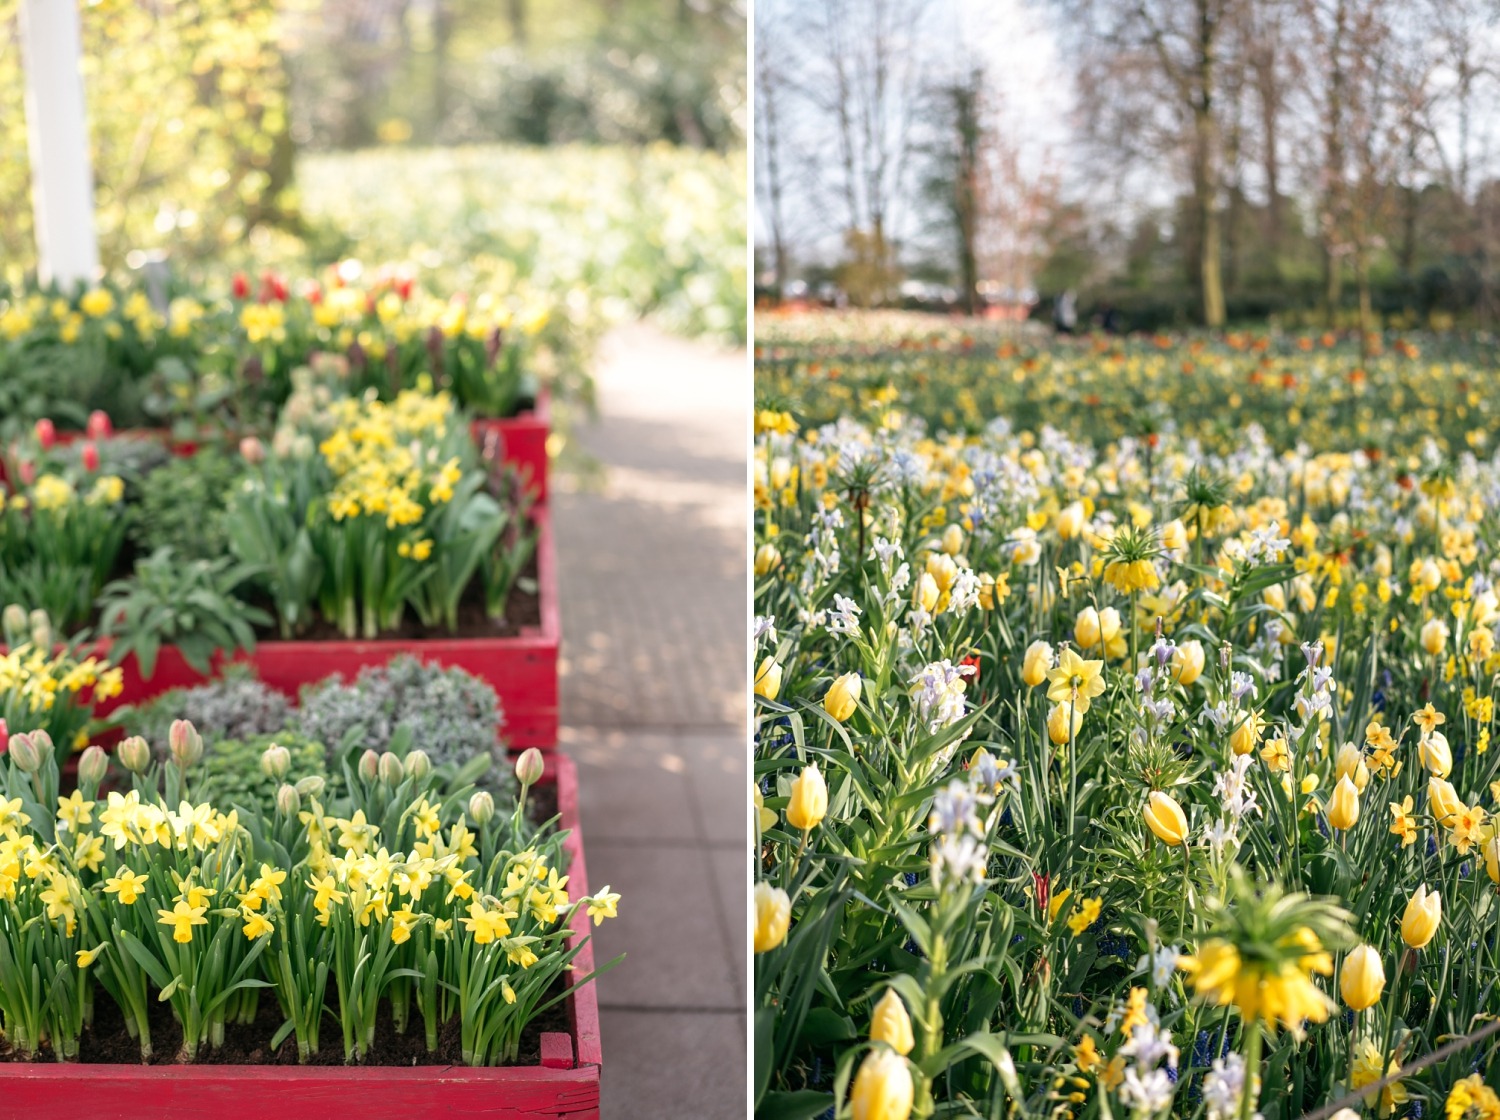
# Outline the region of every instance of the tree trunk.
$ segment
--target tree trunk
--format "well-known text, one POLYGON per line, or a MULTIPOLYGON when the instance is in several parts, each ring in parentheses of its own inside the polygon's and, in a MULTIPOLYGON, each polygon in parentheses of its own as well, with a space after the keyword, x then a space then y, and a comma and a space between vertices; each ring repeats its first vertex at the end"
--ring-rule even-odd
POLYGON ((1198 0, 1199 32, 1197 67, 1197 100, 1194 106, 1195 143, 1194 156, 1194 182, 1200 229, 1200 281, 1204 323, 1209 329, 1222 327, 1226 318, 1222 276, 1222 234, 1217 195, 1219 186, 1215 158, 1216 141, 1214 111, 1216 23, 1208 0, 1198 0))

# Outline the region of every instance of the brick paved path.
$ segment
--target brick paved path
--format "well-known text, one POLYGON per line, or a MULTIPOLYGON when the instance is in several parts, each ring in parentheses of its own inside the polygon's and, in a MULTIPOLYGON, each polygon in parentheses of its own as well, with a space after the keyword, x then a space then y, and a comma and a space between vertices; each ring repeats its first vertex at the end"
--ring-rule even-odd
POLYGON ((600 419, 577 427, 573 439, 603 466, 600 478, 562 476, 552 498, 558 544, 564 637, 562 696, 562 745, 578 762, 591 887, 608 885, 623 895, 619 919, 600 928, 595 955, 604 961, 623 951, 627 960, 598 982, 603 1022, 605 1120, 728 1120, 745 1116, 746 828, 746 459, 750 374, 745 353, 716 351, 633 324, 608 337, 598 372, 600 419))

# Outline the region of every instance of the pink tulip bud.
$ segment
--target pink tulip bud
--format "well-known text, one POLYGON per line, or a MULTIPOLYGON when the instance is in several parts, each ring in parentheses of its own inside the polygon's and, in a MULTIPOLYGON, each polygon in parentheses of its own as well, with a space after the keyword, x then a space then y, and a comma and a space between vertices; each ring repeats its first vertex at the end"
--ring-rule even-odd
POLYGON ((35 424, 35 434, 43 449, 50 449, 56 442, 56 430, 53 421, 47 418, 41 418, 35 424))
POLYGON ((252 465, 257 465, 264 461, 266 454, 264 444, 257 436, 247 436, 241 439, 239 446, 240 453, 243 459, 252 465))
POLYGON ((93 473, 98 470, 100 463, 100 457, 97 444, 92 441, 88 441, 83 446, 81 455, 84 468, 87 472, 93 473))
POLYGON ((86 425, 86 434, 93 439, 109 438, 113 434, 112 423, 107 413, 101 410, 94 410, 89 415, 86 425))

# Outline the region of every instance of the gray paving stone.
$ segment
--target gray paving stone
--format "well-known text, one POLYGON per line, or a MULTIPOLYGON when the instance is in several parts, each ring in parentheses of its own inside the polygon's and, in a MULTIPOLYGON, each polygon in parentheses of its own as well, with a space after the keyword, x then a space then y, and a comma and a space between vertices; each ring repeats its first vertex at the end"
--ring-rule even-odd
POLYGON ((602 1043, 605 1056, 602 1089, 602 1120, 741 1120, 749 1114, 746 1095, 744 1018, 727 1013, 617 1012, 604 1018, 602 1043))
MULTIPOLYGON (((622 896, 618 918, 599 927, 595 951, 607 960, 624 951, 628 958, 608 978, 611 984, 600 992, 601 1007, 693 1008, 733 1011, 741 1008, 741 999, 732 970, 714 894, 716 889, 708 856, 701 848, 597 843, 588 836, 589 882, 607 883, 622 896)), ((613 1060, 606 1049, 605 1064, 613 1060)))

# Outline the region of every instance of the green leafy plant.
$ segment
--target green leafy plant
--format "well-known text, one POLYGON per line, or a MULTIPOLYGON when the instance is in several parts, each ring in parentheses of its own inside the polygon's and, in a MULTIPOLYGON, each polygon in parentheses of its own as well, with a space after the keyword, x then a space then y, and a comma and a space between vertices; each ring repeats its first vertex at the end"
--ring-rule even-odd
POLYGON ((254 626, 271 624, 270 615, 238 598, 236 592, 256 570, 251 565, 237 564, 230 559, 179 561, 169 546, 137 562, 133 575, 112 582, 104 590, 100 605, 102 634, 115 640, 114 655, 121 660, 134 653, 144 678, 152 676, 162 644, 176 645, 189 665, 207 675, 214 654, 254 650, 254 626))

